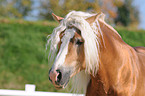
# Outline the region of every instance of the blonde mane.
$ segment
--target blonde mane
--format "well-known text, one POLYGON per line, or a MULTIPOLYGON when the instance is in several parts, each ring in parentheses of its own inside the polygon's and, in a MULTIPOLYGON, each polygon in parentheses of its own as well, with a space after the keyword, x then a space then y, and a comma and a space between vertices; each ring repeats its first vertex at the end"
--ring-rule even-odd
MULTIPOLYGON (((85 71, 82 71, 80 72, 74 77, 73 82, 73 87, 74 91, 78 92, 82 91, 80 92, 84 91, 84 93, 85 93, 88 83, 90 79, 89 73, 90 74, 95 75, 97 73, 99 66, 99 54, 100 42, 99 35, 101 34, 102 37, 101 29, 99 24, 98 19, 91 25, 85 20, 85 19, 94 15, 96 15, 97 14, 92 14, 79 11, 71 11, 71 12, 66 15, 66 16, 61 22, 59 26, 55 28, 52 34, 47 37, 49 37, 47 45, 50 44, 50 50, 48 58, 49 59, 49 63, 53 63, 56 56, 57 48, 57 46, 60 40, 60 36, 59 38, 60 33, 66 29, 68 25, 69 26, 72 25, 79 29, 81 32, 81 34, 85 42, 84 44, 86 67, 85 71)), ((102 21, 104 18, 103 16, 103 18, 102 21)))

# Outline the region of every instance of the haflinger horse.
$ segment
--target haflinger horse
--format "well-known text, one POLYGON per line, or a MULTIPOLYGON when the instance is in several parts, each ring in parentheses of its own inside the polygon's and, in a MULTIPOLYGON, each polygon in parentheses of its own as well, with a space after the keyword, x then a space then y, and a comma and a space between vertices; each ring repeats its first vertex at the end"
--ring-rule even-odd
POLYGON ((60 17, 52 13, 54 19, 60 23, 60 25, 54 29, 53 33, 49 36, 48 43, 50 44, 49 63, 53 63, 52 67, 49 72, 49 79, 57 89, 65 88, 71 77, 75 77, 72 84, 75 91, 83 91, 86 96, 145 96, 145 47, 132 47, 127 44, 123 41, 121 37, 115 29, 109 25, 104 21, 105 16, 103 13, 93 14, 88 13, 79 11, 72 11, 67 14, 65 18, 60 17))

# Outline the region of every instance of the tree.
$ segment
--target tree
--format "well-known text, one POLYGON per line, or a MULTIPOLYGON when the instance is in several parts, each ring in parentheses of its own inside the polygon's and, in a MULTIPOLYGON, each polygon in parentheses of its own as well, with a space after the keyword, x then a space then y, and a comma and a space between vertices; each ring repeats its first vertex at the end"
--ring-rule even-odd
POLYGON ((129 26, 130 24, 134 24, 133 23, 138 25, 139 19, 139 12, 136 7, 132 5, 132 0, 127 0, 120 6, 118 6, 118 9, 117 13, 118 15, 116 19, 115 20, 116 25, 118 23, 124 26, 129 26))
POLYGON ((115 18, 115 23, 119 23, 118 22, 125 26, 128 26, 131 22, 130 16, 130 12, 128 7, 127 4, 123 4, 122 6, 118 7, 118 15, 116 19, 115 18))
POLYGON ((29 12, 30 12, 32 8, 31 7, 33 2, 30 0, 0 0, 0 16, 3 17, 8 17, 21 18, 27 16, 29 12))
POLYGON ((65 15, 71 10, 87 11, 89 11, 94 12, 94 13, 103 11, 105 14, 109 14, 107 15, 111 17, 109 18, 115 18, 117 16, 116 13, 116 5, 112 2, 115 0, 55 0, 55 3, 54 0, 41 0, 41 7, 40 16, 42 16, 42 18, 52 20, 52 18, 50 14, 49 15, 50 11, 48 11, 52 9, 54 13, 60 16, 64 16, 65 15))
POLYGON ((63 0, 65 1, 61 0, 55 0, 55 3, 54 0, 48 0, 50 1, 46 0, 41 0, 40 16, 42 16, 42 18, 46 19, 53 20, 52 16, 48 13, 51 13, 50 10, 53 10, 54 13, 58 15, 63 17, 64 16, 70 11, 73 10, 85 11, 89 9, 89 8, 92 9, 94 8, 92 7, 98 8, 95 6, 98 6, 97 2, 93 4, 94 3, 89 2, 86 0, 63 0))
POLYGON ((55 3, 54 0, 41 0, 40 3, 41 4, 39 9, 40 11, 39 10, 40 14, 39 15, 41 19, 52 20, 53 20, 52 16, 49 14, 53 11, 52 10, 58 15, 61 16, 63 15, 59 13, 63 10, 62 9, 60 5, 59 7, 59 0, 55 0, 55 3))

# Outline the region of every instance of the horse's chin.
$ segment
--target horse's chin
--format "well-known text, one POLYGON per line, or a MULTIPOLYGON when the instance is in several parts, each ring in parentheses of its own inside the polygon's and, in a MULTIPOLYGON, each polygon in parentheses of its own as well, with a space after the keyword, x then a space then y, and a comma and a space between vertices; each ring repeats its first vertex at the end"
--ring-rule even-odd
POLYGON ((56 89, 59 90, 66 88, 67 84, 64 86, 55 86, 56 89))
POLYGON ((65 89, 61 86, 59 87, 54 87, 58 90, 65 89))
POLYGON ((66 86, 60 86, 58 87, 54 87, 58 90, 60 90, 66 88, 66 86))
POLYGON ((54 87, 58 90, 66 88, 67 84, 68 86, 69 79, 66 81, 65 82, 63 85, 55 85, 54 87))

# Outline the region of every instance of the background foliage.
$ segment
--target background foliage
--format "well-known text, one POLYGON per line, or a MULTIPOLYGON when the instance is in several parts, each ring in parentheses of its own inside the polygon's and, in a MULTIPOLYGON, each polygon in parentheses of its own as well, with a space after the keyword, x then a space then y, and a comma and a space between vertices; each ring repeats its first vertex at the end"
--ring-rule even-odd
POLYGON ((19 18, 22 18, 28 15, 28 11, 29 13, 32 9, 32 7, 33 3, 32 0, 0 0, 0 16, 3 17, 19 18))
POLYGON ((73 10, 86 11, 95 13, 98 12, 104 12, 109 19, 107 21, 111 24, 116 24, 125 26, 134 25, 134 27, 137 27, 139 20, 139 12, 137 8, 138 7, 133 6, 133 0, 55 0, 55 3, 54 0, 0 0, 0 17, 19 18, 25 18, 30 16, 30 15, 35 17, 38 21, 38 19, 49 20, 53 20, 51 15, 50 14, 53 9, 53 12, 60 16, 65 16, 69 11, 73 10), (37 12, 37 16, 36 14, 37 12))

